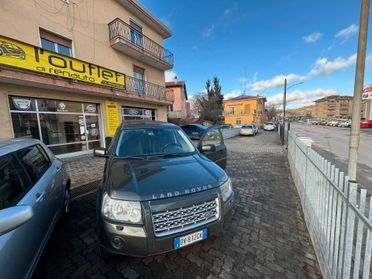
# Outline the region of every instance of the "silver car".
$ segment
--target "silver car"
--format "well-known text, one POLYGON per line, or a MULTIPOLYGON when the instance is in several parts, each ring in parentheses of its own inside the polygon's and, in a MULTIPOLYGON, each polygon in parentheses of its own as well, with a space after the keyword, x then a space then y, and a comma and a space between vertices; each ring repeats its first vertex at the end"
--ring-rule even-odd
POLYGON ((55 157, 47 147, 38 140, 26 139, 12 139, 10 140, 0 140, 0 273, 0 278, 26 278, 31 277, 33 271, 56 222, 63 213, 68 213, 70 209, 70 180, 61 161, 55 157))

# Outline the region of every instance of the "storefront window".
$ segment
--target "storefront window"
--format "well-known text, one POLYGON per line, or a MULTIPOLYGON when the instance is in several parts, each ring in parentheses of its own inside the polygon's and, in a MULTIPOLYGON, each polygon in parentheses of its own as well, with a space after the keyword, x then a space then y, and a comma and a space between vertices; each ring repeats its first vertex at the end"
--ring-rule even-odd
POLYGON ((61 100, 37 99, 11 96, 9 99, 11 111, 14 133, 14 137, 26 137, 40 139, 40 134, 44 143, 56 154, 75 152, 88 150, 100 146, 101 141, 99 110, 98 104, 73 102, 61 100))
POLYGON ((123 107, 122 110, 122 116, 123 120, 156 120, 155 112, 157 112, 153 109, 134 108, 124 107, 123 107))
POLYGON ((31 138, 40 139, 39 129, 37 119, 37 114, 35 113, 15 113, 11 112, 14 133, 14 137, 19 138, 31 138))
POLYGON ((82 108, 81 103, 75 102, 64 101, 56 100, 38 99, 38 109, 39 111, 58 112, 82 112, 82 108))
POLYGON ((68 114, 40 114, 40 121, 41 129, 43 140, 45 144, 50 145, 68 143, 84 141, 86 140, 84 125, 84 120, 82 115, 68 114))

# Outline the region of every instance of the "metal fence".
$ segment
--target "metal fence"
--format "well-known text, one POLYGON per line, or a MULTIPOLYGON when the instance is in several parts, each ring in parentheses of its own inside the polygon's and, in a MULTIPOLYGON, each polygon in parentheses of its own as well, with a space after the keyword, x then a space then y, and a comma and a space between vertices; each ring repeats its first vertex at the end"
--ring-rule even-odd
POLYGON ((305 139, 296 137, 293 133, 289 131, 288 142, 288 158, 292 175, 301 201, 305 219, 318 259, 324 278, 371 278, 371 261, 372 233, 371 229, 372 221, 372 199, 367 195, 367 191, 353 183, 349 183, 348 177, 336 167, 312 149, 305 139))
POLYGON ((224 139, 226 139, 234 137, 238 135, 239 135, 240 131, 240 129, 238 128, 224 128, 226 129, 221 129, 222 134, 224 139))

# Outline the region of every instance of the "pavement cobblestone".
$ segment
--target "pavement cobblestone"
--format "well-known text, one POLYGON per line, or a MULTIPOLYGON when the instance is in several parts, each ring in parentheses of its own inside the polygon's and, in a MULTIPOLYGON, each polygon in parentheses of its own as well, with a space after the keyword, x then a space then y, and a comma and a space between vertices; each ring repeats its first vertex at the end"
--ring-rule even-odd
MULTIPOLYGON (((254 137, 238 137, 227 140, 228 158, 227 172, 231 176, 236 195, 236 207, 229 229, 220 235, 173 252, 146 258, 137 258, 118 256, 102 259, 98 256, 96 228, 95 193, 73 200, 71 216, 58 222, 36 269, 33 278, 202 278, 321 278, 320 272, 301 211, 300 203, 291 178, 286 158, 275 133, 260 133, 254 137)), ((87 167, 81 162, 76 162, 70 167, 87 167)), ((85 170, 74 170, 77 173, 85 173, 85 170)), ((93 160, 85 161, 94 164, 93 160)))

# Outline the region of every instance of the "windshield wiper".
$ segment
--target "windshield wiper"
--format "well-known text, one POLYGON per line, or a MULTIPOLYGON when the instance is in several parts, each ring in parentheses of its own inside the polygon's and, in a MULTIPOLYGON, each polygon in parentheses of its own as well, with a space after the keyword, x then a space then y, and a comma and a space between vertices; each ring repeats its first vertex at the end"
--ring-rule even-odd
POLYGON ((163 153, 155 154, 148 156, 147 157, 147 158, 162 157, 182 157, 187 156, 193 153, 187 152, 184 153, 163 153))
POLYGON ((123 159, 138 160, 143 160, 147 159, 147 157, 137 156, 119 156, 117 157, 113 157, 116 159, 123 159))

